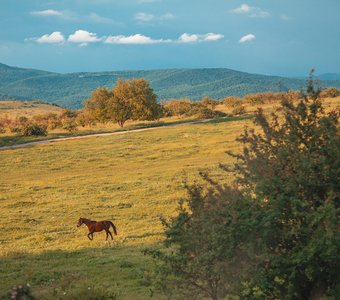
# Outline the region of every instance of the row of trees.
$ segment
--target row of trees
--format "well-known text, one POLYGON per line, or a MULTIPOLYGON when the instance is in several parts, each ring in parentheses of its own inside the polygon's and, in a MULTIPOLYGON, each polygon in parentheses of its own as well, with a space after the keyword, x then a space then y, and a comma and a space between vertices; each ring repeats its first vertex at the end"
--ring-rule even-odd
POLYGON ((165 250, 146 251, 157 258, 158 264, 156 286, 169 295, 176 295, 183 299, 196 299, 202 296, 214 299, 223 299, 227 296, 238 295, 240 299, 320 299, 325 296, 340 300, 339 280, 340 258, 340 235, 338 219, 340 211, 340 192, 339 188, 340 168, 340 152, 339 111, 325 111, 319 98, 320 91, 314 88, 311 78, 307 90, 308 94, 296 104, 290 99, 283 99, 281 114, 267 118, 259 108, 254 122, 257 129, 246 129, 238 140, 243 146, 243 152, 239 154, 229 153, 238 161, 232 170, 229 165, 220 167, 227 172, 232 172, 236 179, 233 185, 224 185, 216 182, 206 174, 201 174, 206 184, 186 185, 190 197, 180 203, 178 216, 169 220, 163 220, 166 238, 164 242, 165 250))
MULTIPOLYGON (((227 97, 221 100, 216 100, 206 96, 199 101, 191 101, 188 99, 173 99, 165 102, 157 103, 157 98, 149 84, 145 79, 135 79, 129 80, 119 79, 115 87, 111 90, 104 88, 98 88, 92 94, 90 99, 86 100, 84 109, 76 111, 65 110, 60 114, 50 114, 35 116, 31 119, 24 117, 20 117, 15 120, 11 120, 7 118, 0 119, 0 133, 4 133, 7 130, 23 135, 46 135, 48 131, 61 128, 70 132, 76 132, 79 126, 90 126, 100 123, 114 122, 123 127, 126 121, 131 120, 156 120, 162 117, 177 116, 194 117, 206 119, 225 116, 226 114, 216 109, 216 106, 223 105, 231 108, 232 115, 240 115, 246 113, 245 105, 256 105, 281 101, 287 97, 294 101, 302 97, 301 92, 274 93, 272 92, 252 94, 247 95, 243 98, 233 97, 235 96, 227 97)), ((333 88, 325 90, 321 93, 323 97, 335 97, 340 95, 340 90, 333 88)))

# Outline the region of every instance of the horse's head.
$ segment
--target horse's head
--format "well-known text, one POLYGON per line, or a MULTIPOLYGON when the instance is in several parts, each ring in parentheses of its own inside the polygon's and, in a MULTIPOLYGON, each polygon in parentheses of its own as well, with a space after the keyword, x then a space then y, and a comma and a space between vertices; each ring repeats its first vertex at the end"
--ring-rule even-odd
POLYGON ((77 225, 77 227, 80 227, 84 222, 83 223, 83 218, 79 218, 77 225))

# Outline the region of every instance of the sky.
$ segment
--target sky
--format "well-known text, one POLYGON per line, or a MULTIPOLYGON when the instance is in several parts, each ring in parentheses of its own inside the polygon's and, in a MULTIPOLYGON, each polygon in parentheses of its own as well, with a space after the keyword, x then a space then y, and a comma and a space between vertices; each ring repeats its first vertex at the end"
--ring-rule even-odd
POLYGON ((178 68, 226 68, 253 73, 288 76, 306 76, 311 68, 315 68, 317 74, 328 73, 340 73, 340 0, 168 0, 0 0, 0 62, 9 65, 64 73, 90 71, 139 70, 178 68))

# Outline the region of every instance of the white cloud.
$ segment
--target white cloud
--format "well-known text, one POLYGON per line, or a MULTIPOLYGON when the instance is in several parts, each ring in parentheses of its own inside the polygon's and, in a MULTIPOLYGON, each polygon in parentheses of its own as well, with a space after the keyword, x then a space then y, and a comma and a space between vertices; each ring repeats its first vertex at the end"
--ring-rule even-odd
POLYGON ((256 38, 256 36, 252 34, 248 34, 244 36, 239 40, 239 43, 242 43, 250 41, 256 38))
POLYGON ((241 14, 245 13, 249 13, 251 11, 251 7, 250 6, 246 4, 242 4, 241 6, 232 10, 231 11, 231 12, 241 14))
POLYGON ((259 17, 261 18, 270 16, 270 13, 261 9, 261 8, 249 6, 248 4, 242 4, 242 5, 230 11, 231 13, 240 14, 245 14, 251 17, 259 17))
POLYGON ((216 41, 225 37, 221 34, 210 33, 206 34, 189 34, 185 33, 181 35, 178 40, 179 43, 190 43, 201 42, 216 41))
POLYGON ((38 11, 34 11, 30 12, 31 15, 44 16, 61 16, 63 15, 62 12, 55 10, 51 9, 47 9, 47 10, 38 11))
MULTIPOLYGON (((67 37, 67 42, 72 43, 80 44, 78 46, 86 46, 90 43, 100 42, 108 44, 149 44, 172 43, 189 43, 210 42, 219 40, 225 37, 221 34, 212 33, 202 34, 192 34, 184 33, 177 39, 155 39, 141 34, 127 35, 114 35, 99 37, 94 33, 89 32, 84 30, 78 30, 71 34, 67 37)), ((46 34, 38 38, 31 38, 25 40, 27 41, 34 41, 40 43, 64 43, 66 40, 61 32, 54 32, 50 34, 51 35, 46 34)))
POLYGON ((161 43, 172 42, 169 40, 157 39, 153 39, 147 36, 145 36, 140 34, 136 34, 134 35, 126 36, 122 35, 114 36, 108 36, 105 40, 104 42, 110 44, 152 44, 161 43))
POLYGON ((78 30, 73 33, 74 34, 69 35, 68 40, 70 42, 75 43, 79 43, 81 47, 82 46, 86 46, 89 42, 90 43, 98 42, 102 40, 102 38, 98 38, 96 34, 83 30, 78 30))
POLYGON ((183 34, 179 37, 178 41, 184 43, 191 43, 196 42, 200 39, 199 38, 197 34, 192 34, 192 35, 185 33, 183 34))
POLYGON ((175 19, 175 16, 171 13, 168 12, 164 14, 157 16, 152 14, 148 14, 143 12, 138 12, 140 13, 135 14, 135 20, 140 23, 153 22, 157 22, 170 20, 175 19))
POLYGON ((65 40, 64 36, 60 33, 62 32, 54 32, 49 35, 50 34, 46 34, 38 38, 36 38, 30 39, 40 43, 47 43, 52 44, 63 43, 65 40))
POLYGON ((209 33, 205 35, 204 40, 205 41, 216 41, 220 39, 224 38, 224 35, 220 34, 209 33))

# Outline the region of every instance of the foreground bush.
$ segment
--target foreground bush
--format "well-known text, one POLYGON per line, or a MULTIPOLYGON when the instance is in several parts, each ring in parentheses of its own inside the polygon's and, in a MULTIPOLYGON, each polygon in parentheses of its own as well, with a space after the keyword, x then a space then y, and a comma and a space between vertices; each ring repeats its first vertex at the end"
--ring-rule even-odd
MULTIPOLYGON (((332 299, 339 299, 340 237, 338 218, 340 210, 340 194, 338 180, 340 176, 340 138, 339 125, 340 113, 336 111, 326 112, 319 98, 319 91, 314 88, 312 78, 310 78, 306 95, 297 105, 288 99, 282 100, 282 110, 280 115, 274 114, 269 119, 259 108, 254 121, 260 130, 246 129, 238 140, 244 146, 241 154, 230 153, 237 161, 233 173, 236 177, 235 186, 228 187, 212 180, 209 176, 205 176, 211 187, 195 184, 188 187, 189 197, 186 203, 179 206, 179 215, 168 221, 164 221, 166 237, 164 243, 165 251, 149 251, 159 262, 157 286, 168 294, 174 293, 182 298, 195 299, 200 296, 223 300, 226 296, 237 295, 244 299, 321 299, 326 296, 332 299)), ((230 173, 230 167, 221 165, 221 168, 230 173)))

